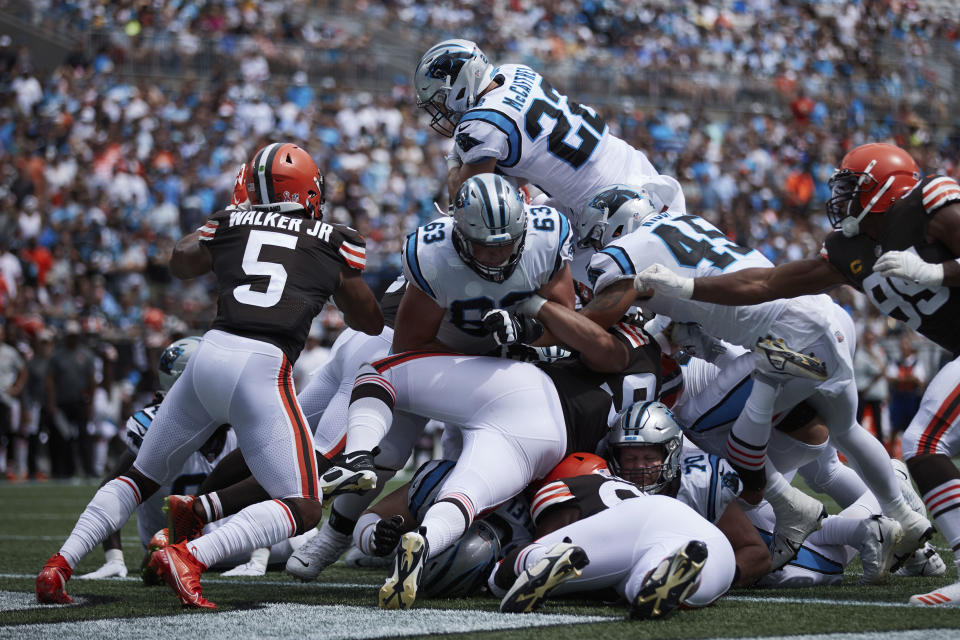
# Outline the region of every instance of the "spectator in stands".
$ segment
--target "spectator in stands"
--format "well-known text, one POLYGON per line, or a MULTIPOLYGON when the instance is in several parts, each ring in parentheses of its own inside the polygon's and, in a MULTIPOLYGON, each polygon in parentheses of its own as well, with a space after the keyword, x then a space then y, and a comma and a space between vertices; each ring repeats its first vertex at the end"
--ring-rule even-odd
POLYGON ((871 426, 877 438, 883 441, 889 441, 889 428, 884 418, 889 393, 886 375, 888 365, 886 354, 875 333, 869 329, 865 329, 858 340, 854 360, 854 370, 858 393, 857 420, 869 430, 871 426))
POLYGON ((96 478, 93 457, 93 440, 87 426, 92 417, 92 398, 95 385, 95 365, 93 353, 82 344, 80 339, 81 327, 78 321, 71 319, 65 323, 63 342, 54 352, 47 368, 45 389, 46 399, 46 410, 51 417, 53 428, 51 432, 51 447, 52 469, 54 477, 72 477, 76 471, 75 458, 78 453, 82 472, 90 479, 96 478))

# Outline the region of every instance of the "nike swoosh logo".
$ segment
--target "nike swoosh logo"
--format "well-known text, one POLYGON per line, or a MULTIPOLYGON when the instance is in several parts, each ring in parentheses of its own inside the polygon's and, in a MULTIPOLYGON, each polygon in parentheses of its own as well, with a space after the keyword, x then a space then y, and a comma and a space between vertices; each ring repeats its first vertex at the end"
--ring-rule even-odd
POLYGON ((306 562, 304 562, 299 558, 295 556, 291 556, 291 558, 296 560, 304 566, 306 568, 307 566, 308 568, 310 563, 306 562))

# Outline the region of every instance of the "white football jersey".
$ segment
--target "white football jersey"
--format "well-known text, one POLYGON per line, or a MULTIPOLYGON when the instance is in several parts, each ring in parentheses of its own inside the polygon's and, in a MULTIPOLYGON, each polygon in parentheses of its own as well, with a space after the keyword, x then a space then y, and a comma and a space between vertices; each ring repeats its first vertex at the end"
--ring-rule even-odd
MULTIPOLYGON (((185 462, 183 467, 170 484, 163 486, 137 508, 137 517, 138 531, 143 545, 145 548, 153 534, 168 525, 166 514, 162 512, 163 500, 168 495, 195 494, 202 483, 220 460, 239 446, 234 429, 227 429, 223 448, 215 458, 210 460, 198 451, 191 454, 185 462)), ((124 434, 125 442, 129 450, 136 455, 161 403, 155 402, 134 413, 128 418, 124 434)))
POLYGON ((449 347, 465 354, 484 355, 498 348, 494 337, 483 328, 482 317, 488 311, 495 308, 509 309, 533 295, 539 288, 548 283, 571 257, 572 231, 567 219, 551 207, 527 205, 525 242, 518 265, 504 282, 497 283, 484 279, 462 260, 453 245, 453 217, 438 218, 408 236, 403 252, 403 268, 405 278, 423 291, 446 311, 436 337, 449 347))
MULTIPOLYGON (((676 216, 664 212, 649 217, 633 232, 616 239, 592 256, 588 273, 595 295, 618 280, 631 279, 643 269, 658 263, 683 276, 691 278, 712 276, 748 268, 774 266, 758 251, 736 245, 714 226, 699 217, 690 215, 676 216)), ((747 306, 728 306, 655 294, 641 304, 645 309, 665 315, 678 322, 699 322, 707 333, 732 343, 752 349, 758 338, 768 334, 770 327, 788 305, 788 301, 780 300, 747 306)))
POLYGON ((738 497, 742 489, 741 479, 725 459, 715 455, 706 453, 685 441, 681 453, 681 484, 676 498, 693 509, 710 522, 716 524, 729 504, 738 497))
POLYGON ((599 190, 615 183, 645 186, 649 183, 651 193, 662 201, 661 205, 683 206, 682 193, 676 180, 667 176, 660 176, 645 154, 610 133, 610 129, 592 108, 577 103, 556 91, 539 73, 524 65, 506 64, 496 69, 495 74, 504 78, 503 84, 486 93, 475 106, 463 115, 454 133, 455 151, 464 163, 474 163, 493 157, 497 159, 497 169, 502 173, 534 184, 552 198, 576 212, 599 190))

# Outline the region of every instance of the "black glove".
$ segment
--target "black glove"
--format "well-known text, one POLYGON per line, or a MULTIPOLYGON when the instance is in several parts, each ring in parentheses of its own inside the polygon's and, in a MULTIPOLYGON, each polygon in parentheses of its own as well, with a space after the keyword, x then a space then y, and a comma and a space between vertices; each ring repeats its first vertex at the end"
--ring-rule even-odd
POLYGON ((485 329, 493 335, 498 345, 510 345, 518 343, 527 344, 534 342, 545 332, 542 324, 534 318, 529 317, 523 314, 514 314, 502 309, 493 309, 484 314, 482 321, 485 329))
POLYGON ((374 555, 379 556, 387 556, 396 548, 404 531, 404 520, 402 516, 398 515, 394 515, 388 519, 382 519, 376 524, 372 539, 372 550, 374 555))

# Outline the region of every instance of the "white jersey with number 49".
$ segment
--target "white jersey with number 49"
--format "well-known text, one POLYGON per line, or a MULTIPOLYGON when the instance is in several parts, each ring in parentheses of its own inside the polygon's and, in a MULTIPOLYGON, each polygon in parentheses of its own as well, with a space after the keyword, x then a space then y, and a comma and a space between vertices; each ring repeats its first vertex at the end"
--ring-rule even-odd
POLYGON ((453 244, 454 219, 450 217, 438 218, 408 236, 403 252, 403 270, 405 278, 432 298, 446 312, 436 337, 444 344, 462 353, 482 356, 498 348, 495 339, 483 326, 482 316, 493 308, 508 309, 525 300, 550 281, 571 258, 572 235, 570 225, 564 216, 551 207, 526 205, 527 209, 526 236, 519 263, 509 277, 501 284, 484 279, 461 259, 453 244))
POLYGON ((604 187, 619 183, 647 187, 662 205, 670 205, 675 210, 684 206, 679 184, 670 176, 660 176, 645 154, 610 133, 610 129, 592 108, 576 103, 558 92, 539 73, 524 65, 506 64, 496 68, 495 75, 503 78, 503 83, 485 94, 461 119, 454 133, 455 151, 463 163, 469 164, 496 157, 498 171, 536 185, 560 205, 578 213, 592 195, 604 187))
MULTIPOLYGON (((772 263, 757 251, 740 246, 727 239, 723 233, 704 219, 691 215, 674 216, 668 213, 659 213, 648 218, 635 231, 614 240, 591 258, 588 276, 596 294, 619 280, 632 279, 639 271, 658 263, 687 278, 706 277, 753 267, 771 267, 772 263)), ((665 315, 678 322, 699 322, 706 333, 746 348, 753 347, 758 338, 769 333, 769 328, 788 305, 788 301, 778 300, 750 306, 727 306, 654 294, 649 300, 642 303, 645 309, 665 315)))

